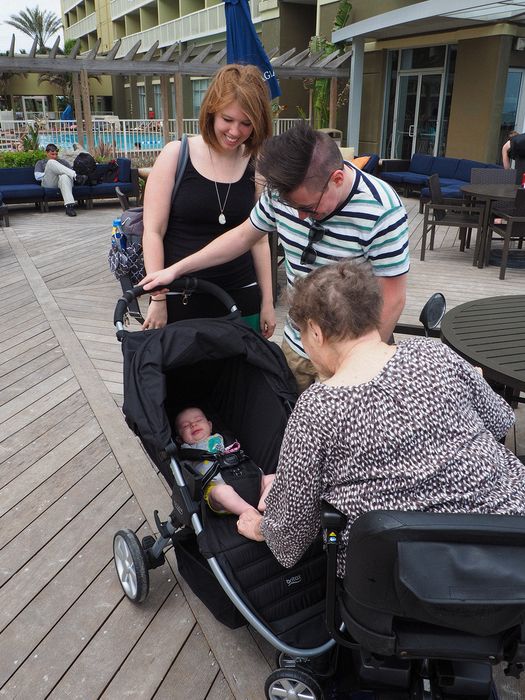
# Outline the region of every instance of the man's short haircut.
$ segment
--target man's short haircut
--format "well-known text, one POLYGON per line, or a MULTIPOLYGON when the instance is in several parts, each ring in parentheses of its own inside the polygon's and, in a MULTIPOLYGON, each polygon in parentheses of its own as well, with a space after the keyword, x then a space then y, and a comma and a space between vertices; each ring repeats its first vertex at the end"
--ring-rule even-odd
POLYGON ((53 152, 58 152, 59 150, 58 146, 52 143, 48 143, 45 149, 46 152, 55 151, 53 152))
POLYGON ((382 303, 382 296, 378 281, 369 265, 356 263, 350 259, 318 268, 303 278, 296 279, 289 311, 290 318, 301 329, 305 328, 309 319, 317 323, 327 339, 335 341, 360 337, 379 326, 382 303))
POLYGON ((342 155, 335 141, 328 134, 314 130, 306 122, 302 122, 280 135, 271 138, 264 143, 259 156, 257 166, 258 171, 265 180, 269 190, 285 197, 304 184, 312 191, 321 191, 331 173, 344 167, 342 155))

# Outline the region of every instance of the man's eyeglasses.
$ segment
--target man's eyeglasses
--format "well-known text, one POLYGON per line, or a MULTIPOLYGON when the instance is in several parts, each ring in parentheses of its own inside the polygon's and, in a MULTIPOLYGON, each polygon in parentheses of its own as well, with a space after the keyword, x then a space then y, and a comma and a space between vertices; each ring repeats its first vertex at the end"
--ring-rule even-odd
MULTIPOLYGON (((322 189, 319 197, 314 207, 297 205, 296 203, 291 203, 279 196, 277 198, 281 203, 307 215, 308 216, 315 216, 333 175, 337 171, 335 170, 330 173, 322 189)), ((344 167, 344 164, 341 166, 344 167)))

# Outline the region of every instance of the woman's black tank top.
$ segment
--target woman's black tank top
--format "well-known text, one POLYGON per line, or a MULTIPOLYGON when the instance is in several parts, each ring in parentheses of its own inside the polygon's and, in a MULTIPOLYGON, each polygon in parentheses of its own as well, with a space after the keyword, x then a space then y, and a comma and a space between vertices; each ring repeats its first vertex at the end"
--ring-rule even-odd
MULTIPOLYGON (((214 181, 205 178, 196 171, 189 157, 183 177, 172 207, 164 240, 165 267, 170 265, 199 250, 221 234, 237 226, 247 219, 255 203, 254 167, 249 163, 241 179, 231 184, 224 211, 227 224, 221 225, 218 221, 220 210, 214 181)), ((251 253, 247 252, 236 259, 222 265, 206 269, 198 272, 197 277, 212 281, 225 289, 237 289, 256 282, 256 277, 251 253)), ((220 200, 223 206, 229 184, 217 183, 220 200)))

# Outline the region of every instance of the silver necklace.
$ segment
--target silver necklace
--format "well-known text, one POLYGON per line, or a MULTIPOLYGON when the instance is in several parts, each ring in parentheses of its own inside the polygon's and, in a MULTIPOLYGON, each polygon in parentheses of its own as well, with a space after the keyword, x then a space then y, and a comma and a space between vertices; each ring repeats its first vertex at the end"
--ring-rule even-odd
MULTIPOLYGON (((218 219, 219 224, 224 225, 226 224, 226 218, 224 214, 224 210, 227 202, 231 187, 231 181, 228 185, 227 191, 223 203, 221 201, 216 180, 214 180, 215 189, 219 207, 220 211, 218 219)), ((211 153, 211 150, 208 145, 209 154, 212 166, 215 176, 215 169, 211 153)))

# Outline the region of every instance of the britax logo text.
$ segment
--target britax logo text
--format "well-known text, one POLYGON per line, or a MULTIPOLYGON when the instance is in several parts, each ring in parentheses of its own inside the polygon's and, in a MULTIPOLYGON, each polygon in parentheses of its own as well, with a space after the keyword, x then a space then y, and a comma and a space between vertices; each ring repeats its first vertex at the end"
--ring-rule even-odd
POLYGON ((297 575, 290 578, 286 579, 286 583, 289 587, 296 584, 301 582, 302 581, 302 577, 301 575, 297 575))

